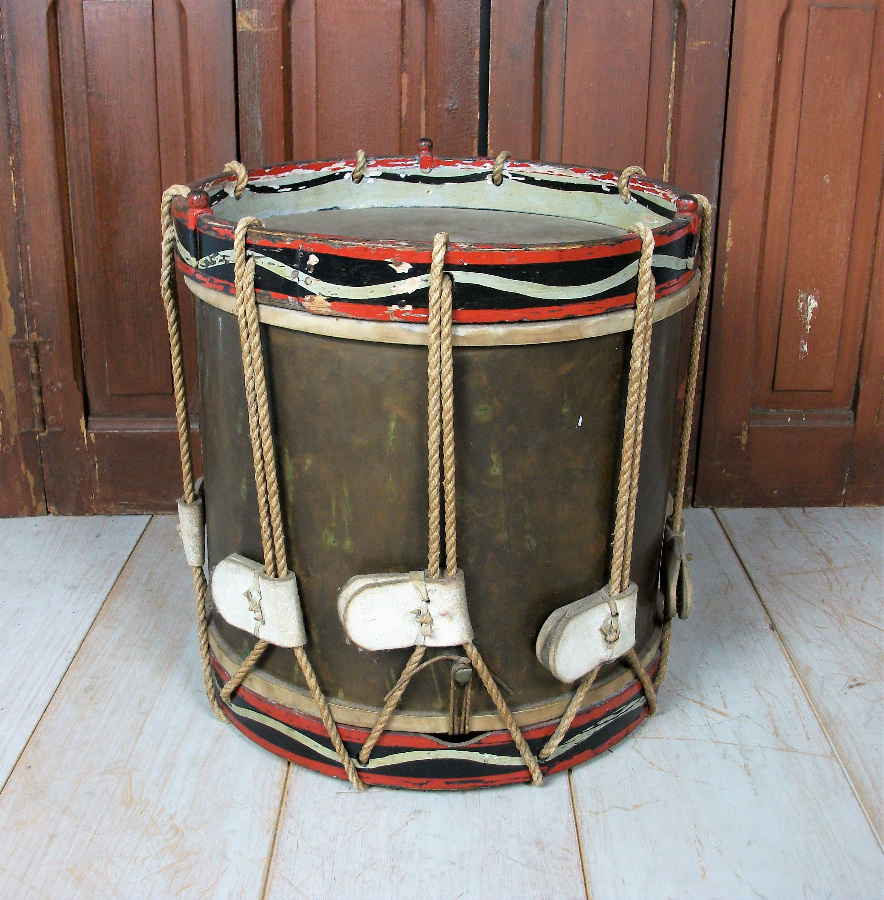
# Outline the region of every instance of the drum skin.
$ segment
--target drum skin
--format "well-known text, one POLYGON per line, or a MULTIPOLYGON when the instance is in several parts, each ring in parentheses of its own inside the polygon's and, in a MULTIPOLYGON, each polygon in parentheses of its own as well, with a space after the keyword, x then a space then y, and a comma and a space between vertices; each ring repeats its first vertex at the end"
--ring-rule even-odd
MULTIPOLYGON (((523 346, 456 347, 454 352, 457 483, 458 564, 464 570, 476 643, 514 708, 544 704, 569 690, 538 663, 534 650, 537 633, 551 611, 599 589, 607 581, 631 336, 623 332, 579 340, 523 346)), ((337 592, 353 574, 424 569, 427 555, 426 349, 420 346, 347 340, 264 326, 264 341, 289 560, 297 575, 313 665, 329 697, 379 708, 410 655, 410 649, 369 653, 348 642, 337 614, 337 592)), ((201 424, 210 568, 234 552, 260 561, 262 552, 236 317, 200 301, 198 317, 202 397, 201 424)), ((677 367, 684 310, 660 321, 654 327, 632 569, 639 588, 638 647, 644 646, 652 632, 677 392, 677 367)), ((448 714, 450 662, 419 671, 400 703, 400 710, 448 714)), ((260 662, 263 671, 303 687, 290 651, 270 647, 260 662)), ((247 655, 255 639, 215 617, 211 627, 238 656, 247 655)), ((473 712, 494 709, 485 691, 475 690, 473 712)))

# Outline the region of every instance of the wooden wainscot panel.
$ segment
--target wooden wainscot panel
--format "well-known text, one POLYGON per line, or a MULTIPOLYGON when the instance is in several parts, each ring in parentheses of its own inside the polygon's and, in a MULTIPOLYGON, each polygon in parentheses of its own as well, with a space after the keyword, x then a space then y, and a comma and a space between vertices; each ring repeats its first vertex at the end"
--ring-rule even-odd
POLYGON ((64 4, 69 15, 61 22, 63 103, 70 137, 68 151, 72 215, 78 278, 78 291, 89 415, 102 418, 126 415, 157 416, 162 414, 172 387, 166 349, 168 338, 156 284, 161 254, 155 228, 147 226, 163 188, 160 165, 153 10, 150 0, 107 1, 87 0, 81 4, 64 4))
MULTIPOLYGON (((563 0, 492 0, 489 103, 489 153, 507 149, 516 157, 619 168, 640 163, 650 175, 705 194, 715 206, 718 194, 731 30, 732 0, 597 0, 573 4, 563 0)), ((686 375, 690 334, 685 334, 681 371, 686 375)), ((696 439, 692 446, 688 479, 690 495, 696 439)), ((703 391, 697 390, 695 419, 699 416, 703 391)))
MULTIPOLYGON (((158 206, 162 187, 217 170, 236 153, 232 9, 224 0, 59 0, 45 4, 10 0, 5 9, 5 49, 15 86, 14 99, 19 138, 22 247, 28 248, 23 275, 38 344, 45 427, 41 440, 48 506, 61 513, 168 508, 180 488, 164 313, 157 284, 159 264, 158 206)), ((188 373, 195 386, 192 298, 182 297, 188 373)))
MULTIPOLYGON (((702 503, 742 505, 802 505, 859 502, 875 492, 848 491, 860 409, 863 413, 863 433, 873 440, 874 401, 869 392, 880 398, 880 377, 858 377, 864 325, 870 319, 870 282, 882 184, 882 84, 884 53, 882 4, 859 0, 830 3, 749 0, 736 8, 712 321, 697 493, 702 503)), ((877 353, 866 340, 864 373, 875 373, 877 353)))
POLYGON ((850 408, 857 368, 860 328, 866 298, 868 264, 874 227, 853 231, 858 195, 869 191, 873 183, 859 181, 875 15, 874 8, 826 7, 812 6, 802 15, 788 15, 783 46, 767 227, 763 259, 759 325, 761 345, 755 372, 766 377, 773 369, 773 379, 758 377, 755 405, 764 408, 794 408, 810 401, 824 408, 850 408), (831 395, 824 398, 782 397, 782 392, 819 392, 831 395), (850 262, 863 268, 863 278, 848 281, 850 262), (853 259, 851 252, 854 235, 861 248, 853 259))
POLYGON ((430 134, 440 155, 474 155, 477 149, 479 0, 442 0, 431 5, 422 0, 359 0, 337 0, 332 4, 309 0, 238 0, 236 6, 237 52, 241 154, 246 166, 291 159, 352 157, 360 147, 370 156, 415 154, 420 136, 430 134))

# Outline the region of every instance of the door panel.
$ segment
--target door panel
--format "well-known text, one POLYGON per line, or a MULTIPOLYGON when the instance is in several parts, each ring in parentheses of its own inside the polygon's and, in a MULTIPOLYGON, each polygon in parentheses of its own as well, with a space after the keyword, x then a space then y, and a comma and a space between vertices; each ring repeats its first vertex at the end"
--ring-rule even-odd
POLYGON ((639 163, 651 174, 716 197, 724 115, 731 16, 731 0, 590 0, 578 3, 565 0, 492 0, 489 106, 489 146, 492 154, 506 148, 516 157, 621 169, 639 163))
POLYGON ((432 137, 438 155, 475 155, 478 137, 478 68, 479 0, 385 0, 318 2, 314 0, 238 0, 236 17, 241 149, 243 161, 248 167, 294 159, 352 157, 360 147, 370 156, 415 154, 420 136, 432 137))
MULTIPOLYGON (((621 169, 632 164, 642 165, 650 175, 705 194, 715 204, 718 194, 731 28, 732 0, 506 0, 492 0, 489 103, 489 147, 492 154, 506 148, 516 157, 621 169)), ((686 375, 690 336, 688 331, 682 351, 682 379, 686 375)), ((690 497, 696 440, 691 445, 687 492, 690 497)), ((702 404, 702 391, 697 390, 695 422, 702 404)))
MULTIPOLYGON (((869 321, 870 282, 882 183, 882 7, 867 0, 757 2, 737 5, 727 125, 715 285, 697 494, 701 502, 728 505, 842 503, 850 480, 858 411, 873 386, 858 378, 865 322, 869 321)), ((867 347, 864 366, 874 368, 876 349, 867 347)))
MULTIPOLYGON (((564 86, 560 155, 564 161, 574 161, 584 158, 589 150, 595 166, 614 167, 617 160, 643 160, 648 116, 654 3, 649 0, 588 0, 582 3, 568 3, 565 29, 564 86), (611 40, 612 32, 628 35, 625 41, 611 40), (599 28, 599 22, 606 22, 606 28, 599 28)), ((545 144, 552 149, 554 137, 547 134, 545 144)))
MULTIPOLYGON (((73 0, 38 3, 10 0, 6 12, 7 38, 4 49, 16 80, 16 138, 20 145, 21 243, 26 249, 25 281, 37 333, 46 432, 40 436, 48 506, 63 513, 165 508, 178 492, 180 476, 164 314, 157 284, 159 265, 158 205, 163 186, 217 170, 236 153, 232 21, 229 4, 220 0, 73 0)), ((182 295, 190 384, 195 384, 192 300, 182 295)))
MULTIPOLYGON (((873 8, 811 7, 802 14, 787 16, 776 121, 767 232, 762 262, 761 311, 762 352, 757 356, 754 405, 760 408, 850 408, 857 370, 861 314, 864 309, 869 251, 866 247, 853 262, 867 269, 859 283, 847 288, 858 193, 863 190, 859 178, 875 16, 873 8)), ((855 232, 860 242, 868 235, 855 232)))
POLYGON ((87 0, 81 4, 65 4, 66 17, 62 22, 62 99, 70 135, 84 133, 88 140, 70 140, 68 147, 69 166, 82 177, 71 178, 70 186, 89 419, 123 416, 163 416, 171 390, 171 374, 165 358, 165 320, 157 306, 156 273, 161 265, 156 230, 148 227, 148 213, 163 189, 160 165, 152 0, 109 1, 87 0), (144 227, 132 227, 131 211, 138 210, 144 227))

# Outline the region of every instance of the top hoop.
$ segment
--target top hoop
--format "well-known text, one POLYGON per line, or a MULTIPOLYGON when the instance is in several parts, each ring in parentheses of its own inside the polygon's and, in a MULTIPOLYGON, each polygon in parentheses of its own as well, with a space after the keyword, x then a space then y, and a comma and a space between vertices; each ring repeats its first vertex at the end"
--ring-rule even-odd
POLYGON ((682 289, 693 277, 700 219, 696 198, 663 183, 634 175, 630 180, 630 201, 620 200, 617 172, 506 160, 500 186, 494 183, 494 160, 438 159, 426 153, 412 158, 366 159, 358 183, 352 175, 361 159, 290 164, 251 171, 239 200, 235 198, 236 175, 222 174, 196 184, 189 197, 172 199, 179 268, 199 285, 233 295, 232 245, 235 222, 243 216, 257 216, 264 224, 249 231, 249 249, 256 261, 256 286, 261 303, 319 314, 381 321, 426 322, 431 236, 441 229, 452 235, 444 266, 456 284, 454 322, 463 324, 547 321, 595 315, 634 307, 640 240, 628 230, 639 223, 653 229, 655 244, 653 272, 659 299, 682 289))

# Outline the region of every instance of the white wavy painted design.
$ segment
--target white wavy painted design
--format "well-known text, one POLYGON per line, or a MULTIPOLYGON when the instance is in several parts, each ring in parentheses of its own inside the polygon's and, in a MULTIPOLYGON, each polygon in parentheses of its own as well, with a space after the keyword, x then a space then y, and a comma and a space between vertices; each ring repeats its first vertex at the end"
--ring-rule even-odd
MULTIPOLYGON (((548 285, 486 273, 456 270, 449 273, 456 283, 477 285, 548 302, 552 304, 589 298, 624 284, 636 276, 639 262, 633 261, 614 274, 591 283, 563 286, 548 285)), ((408 295, 429 286, 429 274, 374 285, 354 286, 330 283, 273 259, 253 251, 253 256, 257 265, 297 285, 310 294, 356 301, 382 300, 394 296, 408 295)), ((203 258, 195 266, 200 272, 233 262, 233 250, 227 249, 203 258)), ((653 257, 656 266, 670 269, 687 269, 693 267, 693 261, 662 255, 653 257)))
MULTIPOLYGON (((361 769, 383 769, 418 761, 442 759, 469 760, 485 765, 511 768, 519 765, 521 761, 518 756, 504 756, 483 751, 443 747, 437 749, 404 751, 370 759, 361 769)), ((233 709, 238 716, 261 724, 289 737, 315 753, 335 763, 340 761, 333 749, 325 746, 308 735, 257 711, 237 706, 233 709)), ((640 694, 626 705, 620 707, 576 733, 557 748, 551 758, 559 757, 619 718, 641 707, 646 702, 644 696, 640 694)))

